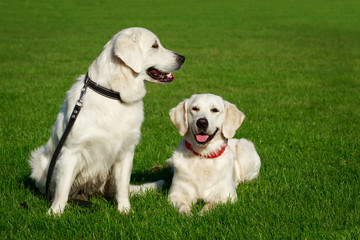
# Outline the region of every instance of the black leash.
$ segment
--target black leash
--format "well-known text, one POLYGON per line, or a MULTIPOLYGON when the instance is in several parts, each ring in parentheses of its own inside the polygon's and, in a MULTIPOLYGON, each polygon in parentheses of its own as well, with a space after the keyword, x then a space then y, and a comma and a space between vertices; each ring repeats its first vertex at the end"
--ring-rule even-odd
POLYGON ((53 174, 57 159, 74 124, 83 105, 82 99, 85 94, 88 87, 98 93, 106 97, 116 100, 118 100, 123 103, 119 93, 103 87, 97 84, 91 80, 87 73, 84 80, 84 85, 81 90, 80 96, 76 103, 74 108, 72 112, 67 126, 54 152, 51 160, 49 165, 47 177, 46 182, 46 194, 47 202, 50 203, 50 195, 49 193, 50 185, 53 174))

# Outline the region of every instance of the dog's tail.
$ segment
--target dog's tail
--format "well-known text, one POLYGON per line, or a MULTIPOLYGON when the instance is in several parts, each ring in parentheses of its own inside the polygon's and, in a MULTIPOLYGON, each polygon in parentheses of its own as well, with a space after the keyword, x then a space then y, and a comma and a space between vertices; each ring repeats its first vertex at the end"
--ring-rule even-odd
POLYGON ((155 190, 159 189, 164 185, 165 181, 163 180, 158 180, 158 181, 150 183, 146 183, 141 185, 130 185, 130 193, 141 194, 145 193, 147 191, 151 190, 155 190))
POLYGON ((31 171, 30 178, 34 180, 37 188, 43 193, 45 192, 45 185, 47 172, 49 164, 49 158, 47 153, 46 155, 46 151, 45 146, 42 146, 32 152, 29 161, 28 161, 31 168, 31 171))

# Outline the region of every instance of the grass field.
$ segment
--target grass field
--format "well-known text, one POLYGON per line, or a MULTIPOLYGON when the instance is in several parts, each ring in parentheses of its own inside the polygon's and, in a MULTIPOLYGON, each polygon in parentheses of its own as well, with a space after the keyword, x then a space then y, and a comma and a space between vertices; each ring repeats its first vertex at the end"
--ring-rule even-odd
POLYGON ((76 1, 0 0, 0 96, 1 100, 0 131, 0 239, 251 239, 357 239, 360 235, 360 30, 360 2, 356 0, 323 0, 283 1, 277 0, 167 1, 153 0, 115 1, 76 1), (168 111, 179 102, 195 93, 214 93, 237 105, 247 117, 235 137, 244 137, 253 141, 263 162, 259 179, 239 186, 237 190, 239 200, 234 204, 222 205, 203 217, 198 215, 202 203, 195 205, 193 218, 179 216, 166 199, 168 189, 131 197, 132 211, 128 216, 118 213, 115 200, 101 197, 90 199, 96 205, 89 210, 70 204, 60 219, 45 216, 48 206, 44 196, 38 193, 29 179, 30 170, 27 161, 30 151, 46 142, 65 95, 77 76, 84 73, 112 35, 124 28, 132 26, 146 27, 157 34, 165 47, 185 55, 187 59, 181 71, 175 74, 175 83, 168 85, 147 84, 147 94, 144 99, 146 119, 142 128, 143 139, 136 149, 132 180, 135 184, 163 178, 171 182, 171 173, 165 169, 154 173, 150 167, 165 162, 177 145, 181 138, 168 117, 168 111))

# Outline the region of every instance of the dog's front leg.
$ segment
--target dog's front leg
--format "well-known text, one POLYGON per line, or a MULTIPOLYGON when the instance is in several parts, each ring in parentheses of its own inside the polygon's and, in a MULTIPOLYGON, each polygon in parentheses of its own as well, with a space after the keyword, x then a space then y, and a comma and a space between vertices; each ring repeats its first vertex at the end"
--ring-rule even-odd
POLYGON ((71 188, 75 177, 78 172, 77 165, 78 160, 76 156, 69 152, 65 152, 59 159, 56 168, 55 181, 56 185, 53 202, 48 212, 48 215, 54 214, 60 216, 63 212, 66 205, 71 188))
POLYGON ((132 151, 126 151, 128 152, 122 154, 121 158, 115 163, 114 168, 114 173, 116 192, 116 199, 118 203, 118 210, 121 212, 127 213, 130 211, 129 192, 129 191, 131 172, 133 165, 134 150, 130 150, 132 151))
POLYGON ((170 189, 170 193, 168 197, 168 199, 173 205, 176 209, 177 209, 178 213, 188 215, 186 216, 190 216, 192 215, 191 210, 191 204, 196 201, 194 198, 185 193, 183 195, 184 191, 178 192, 173 192, 174 189, 170 189))

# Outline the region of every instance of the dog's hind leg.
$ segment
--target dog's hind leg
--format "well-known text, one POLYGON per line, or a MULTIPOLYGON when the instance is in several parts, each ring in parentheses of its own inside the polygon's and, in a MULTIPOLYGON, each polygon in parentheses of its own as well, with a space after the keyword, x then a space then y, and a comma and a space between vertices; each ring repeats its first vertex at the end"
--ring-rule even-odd
POLYGON ((261 165, 261 161, 259 156, 256 151, 254 144, 250 141, 246 139, 237 140, 236 146, 234 150, 237 156, 234 167, 234 178, 236 186, 239 182, 249 181, 258 177, 261 165))

